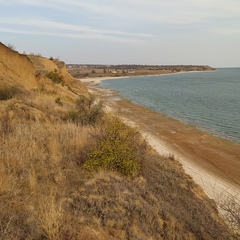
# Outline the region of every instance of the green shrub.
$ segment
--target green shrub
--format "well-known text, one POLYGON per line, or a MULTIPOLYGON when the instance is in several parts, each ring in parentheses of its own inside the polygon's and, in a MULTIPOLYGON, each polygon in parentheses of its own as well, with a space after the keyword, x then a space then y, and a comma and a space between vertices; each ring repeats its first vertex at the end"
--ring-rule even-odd
POLYGON ((0 100, 7 100, 13 98, 14 95, 20 91, 15 87, 0 87, 0 100))
POLYGON ((79 98, 76 102, 76 110, 69 113, 69 116, 72 121, 79 123, 83 125, 94 125, 100 121, 102 119, 103 115, 103 108, 102 103, 101 101, 97 101, 95 97, 92 94, 90 97, 80 96, 79 98))
POLYGON ((62 83, 63 81, 63 76, 59 74, 59 73, 55 68, 55 70, 50 72, 46 74, 46 78, 47 77, 53 81, 55 83, 62 83))
POLYGON ((90 152, 84 165, 85 168, 91 171, 97 171, 101 169, 116 171, 126 176, 132 176, 136 174, 140 171, 142 158, 146 149, 146 144, 141 138, 138 132, 134 129, 130 128, 123 123, 119 118, 114 117, 104 121, 100 128, 100 132, 98 134, 98 139, 97 144, 90 152))

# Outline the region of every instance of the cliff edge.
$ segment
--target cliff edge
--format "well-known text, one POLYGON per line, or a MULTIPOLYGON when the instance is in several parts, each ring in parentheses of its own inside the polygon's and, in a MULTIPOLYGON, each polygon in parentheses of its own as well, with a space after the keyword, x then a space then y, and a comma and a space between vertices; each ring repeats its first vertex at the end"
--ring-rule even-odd
POLYGON ((27 90, 39 89, 44 87, 49 90, 55 90, 60 89, 65 92, 70 88, 74 93, 79 94, 87 94, 87 91, 85 87, 79 80, 72 77, 68 72, 65 63, 56 59, 49 59, 39 56, 35 55, 31 55, 21 54, 4 45, 4 44, 0 42, 0 84, 6 86, 17 86, 23 88, 27 90), (57 86, 47 77, 50 72, 55 72, 62 77, 62 84, 57 86))

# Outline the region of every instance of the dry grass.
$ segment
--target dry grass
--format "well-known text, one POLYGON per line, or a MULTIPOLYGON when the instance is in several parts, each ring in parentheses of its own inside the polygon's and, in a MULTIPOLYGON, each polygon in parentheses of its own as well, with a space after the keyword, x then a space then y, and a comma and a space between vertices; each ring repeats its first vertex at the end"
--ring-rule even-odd
POLYGON ((55 103, 56 95, 39 94, 20 99, 14 98, 0 103, 0 229, 0 239, 124 239, 224 239, 238 239, 229 230, 218 216, 216 205, 205 196, 189 177, 184 174, 180 165, 173 159, 159 157, 154 153, 150 153, 143 159, 141 171, 138 175, 132 178, 127 178, 114 172, 101 170, 97 173, 90 173, 82 168, 88 154, 97 144, 97 130, 100 126, 88 127, 67 121, 64 115, 74 106, 64 98, 62 107, 55 103))
POLYGON ((2 144, 0 146, 0 162, 1 166, 0 189, 1 214, 2 224, 4 224, 3 229, 8 228, 4 235, 8 233, 15 233, 15 229, 22 230, 22 225, 19 225, 12 220, 10 225, 8 226, 9 219, 15 219, 19 221, 27 222, 33 224, 37 224, 41 230, 38 234, 46 236, 50 239, 59 239, 62 213, 62 202, 65 197, 64 193, 67 185, 66 181, 73 181, 72 177, 77 175, 79 157, 80 153, 84 151, 85 146, 88 142, 90 137, 89 133, 90 129, 77 126, 71 123, 64 124, 40 123, 33 122, 29 124, 19 123, 12 123, 13 131, 7 135, 1 135, 0 140, 2 144), (29 218, 23 217, 20 213, 29 215, 29 218))
POLYGON ((56 188, 55 190, 50 191, 49 195, 44 195, 38 203, 38 210, 36 215, 36 219, 44 231, 44 235, 50 240, 59 239, 61 238, 61 230, 63 226, 64 222, 63 201, 62 199, 59 200, 57 196, 56 188))
POLYGON ((67 179, 78 174, 76 172, 79 167, 79 160, 80 156, 84 151, 86 145, 89 145, 91 128, 84 128, 69 122, 61 121, 62 116, 66 113, 66 109, 55 104, 53 97, 48 97, 44 96, 36 96, 29 99, 10 99, 7 104, 1 105, 0 124, 0 198, 0 239, 18 239, 22 238, 27 239, 37 239, 46 236, 50 239, 59 239, 62 213, 62 207, 67 179), (62 194, 56 194, 59 190, 62 194))
POLYGON ((159 158, 159 156, 151 155, 145 160, 141 175, 130 181, 113 173, 104 171, 97 174, 74 192, 71 196, 72 200, 69 210, 74 216, 85 216, 81 221, 85 224, 95 226, 102 226, 113 239, 217 239, 234 239, 234 236, 229 233, 226 226, 219 219, 216 206, 213 201, 208 200, 197 186, 182 171, 178 163, 167 158, 159 158), (204 195, 200 197, 192 192, 199 192, 204 195))

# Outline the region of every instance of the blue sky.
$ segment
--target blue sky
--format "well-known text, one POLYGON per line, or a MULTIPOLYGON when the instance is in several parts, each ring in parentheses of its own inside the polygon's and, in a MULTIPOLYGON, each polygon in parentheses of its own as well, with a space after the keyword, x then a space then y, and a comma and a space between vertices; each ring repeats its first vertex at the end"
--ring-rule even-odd
POLYGON ((0 0, 0 41, 6 44, 13 44, 18 52, 39 53, 46 57, 58 57, 67 63, 128 64, 157 64, 161 65, 190 64, 210 65, 214 67, 240 67, 240 0, 103 0, 99 1, 94 0, 0 0))

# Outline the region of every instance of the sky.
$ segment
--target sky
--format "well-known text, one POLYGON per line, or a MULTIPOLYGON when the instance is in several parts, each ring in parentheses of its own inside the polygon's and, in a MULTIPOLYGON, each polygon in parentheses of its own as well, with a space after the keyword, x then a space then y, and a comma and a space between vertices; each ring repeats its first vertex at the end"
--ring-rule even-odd
POLYGON ((240 0, 100 0, 0 0, 0 42, 13 45, 21 53, 31 53, 40 54, 45 57, 57 57, 67 63, 92 64, 119 64, 174 65, 209 65, 213 67, 240 67, 240 0))

